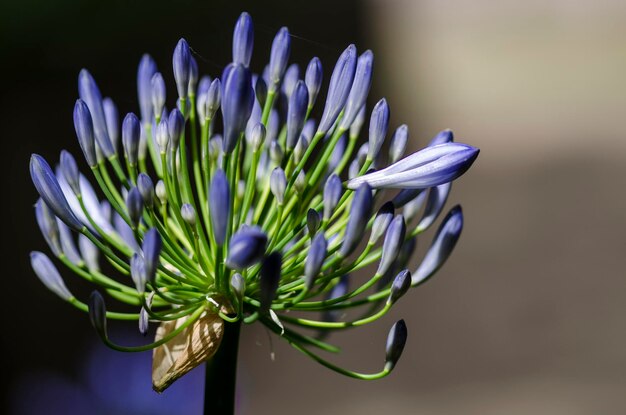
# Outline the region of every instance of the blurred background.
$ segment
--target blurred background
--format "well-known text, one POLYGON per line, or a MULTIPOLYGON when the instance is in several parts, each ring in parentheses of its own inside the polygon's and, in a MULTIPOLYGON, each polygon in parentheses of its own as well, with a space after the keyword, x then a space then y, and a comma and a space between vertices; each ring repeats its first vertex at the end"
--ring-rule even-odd
MULTIPOLYGON (((311 56, 320 56, 327 72, 348 42, 375 52, 375 83, 370 96, 371 104, 386 96, 392 111, 392 128, 406 122, 415 151, 440 130, 452 127, 458 140, 482 148, 480 157, 470 172, 456 183, 448 204, 463 204, 466 227, 452 258, 432 281, 404 297, 391 314, 372 325, 335 337, 345 351, 336 361, 358 371, 376 371, 382 365, 386 332, 395 319, 405 318, 410 332, 406 350, 394 374, 383 380, 369 383, 343 378, 307 359, 259 326, 245 327, 239 352, 239 413, 264 414, 376 414, 386 411, 411 414, 626 414, 626 209, 626 139, 622 123, 626 115, 626 3, 618 0, 532 0, 528 1, 388 0, 296 3, 289 1, 136 1, 86 2, 25 0, 0 4, 1 94, 3 161, 3 242, 4 252, 2 334, 3 407, 6 413, 75 413, 97 413, 133 414, 197 413, 200 404, 190 398, 185 408, 151 403, 149 358, 139 356, 136 363, 99 345, 86 316, 62 303, 39 283, 28 265, 29 250, 47 250, 34 221, 32 205, 36 198, 27 170, 29 153, 37 152, 54 161, 62 147, 80 155, 71 120, 79 69, 88 67, 105 94, 114 98, 121 112, 136 111, 135 68, 143 52, 151 53, 166 77, 171 80, 171 52, 180 36, 188 38, 202 71, 215 77, 230 58, 232 26, 242 10, 251 12, 256 28, 254 67, 259 71, 267 58, 274 33, 282 24, 290 27, 294 61, 304 65, 311 56), (123 387, 136 378, 141 387, 123 387)), ((202 375, 193 375, 186 385, 156 398, 181 403, 179 392, 194 397, 201 389, 202 375)), ((74 293, 86 296, 90 288, 65 274, 74 293)), ((420 241, 419 254, 428 246, 432 231, 420 241)))

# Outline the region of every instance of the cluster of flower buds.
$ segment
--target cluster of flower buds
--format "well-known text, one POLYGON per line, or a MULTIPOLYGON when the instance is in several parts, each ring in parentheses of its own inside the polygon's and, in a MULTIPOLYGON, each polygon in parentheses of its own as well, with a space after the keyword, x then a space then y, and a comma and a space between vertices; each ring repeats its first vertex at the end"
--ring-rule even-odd
MULTIPOLYGON (((218 340, 225 324, 261 322, 300 351, 339 373, 362 379, 382 378, 393 369, 404 347, 407 336, 404 320, 394 324, 388 336, 384 369, 374 374, 357 373, 337 366, 318 355, 316 349, 337 353, 338 348, 317 337, 301 333, 298 328, 316 329, 325 332, 363 325, 383 317, 408 289, 424 283, 444 264, 459 238, 464 220, 460 206, 453 207, 442 221, 421 263, 411 273, 407 268, 418 236, 432 226, 443 210, 453 181, 467 170, 480 152, 472 146, 454 142, 450 130, 439 133, 426 148, 404 157, 409 128, 402 124, 391 136, 387 151, 381 151, 388 135, 390 112, 386 100, 381 98, 371 111, 367 141, 357 148, 368 113, 366 101, 372 81, 373 55, 370 50, 358 55, 355 45, 348 46, 340 55, 331 74, 324 104, 318 101, 324 78, 320 60, 313 57, 302 74, 298 65, 289 63, 291 37, 287 28, 280 28, 271 46, 269 63, 259 75, 249 68, 254 44, 251 17, 244 12, 236 23, 233 40, 233 60, 218 77, 201 76, 188 43, 182 38, 173 50, 173 70, 177 94, 167 109, 166 84, 152 57, 144 55, 137 70, 139 114, 128 113, 121 122, 113 100, 104 97, 88 70, 80 71, 74 115, 75 130, 92 178, 82 175, 73 156, 64 150, 55 170, 39 155, 31 156, 30 173, 40 197, 35 209, 40 230, 58 260, 80 277, 98 286, 111 299, 137 307, 135 313, 109 311, 100 292, 95 290, 87 304, 72 296, 51 259, 40 251, 31 253, 33 270, 50 290, 81 310, 88 311, 94 327, 108 345, 124 352, 157 349, 208 329, 218 340), (118 346, 108 337, 106 320, 137 320, 140 332, 146 333, 152 322, 160 325, 155 342, 139 347, 118 346), (358 271, 371 264, 378 264, 373 277, 358 271), (346 319, 351 309, 361 313, 358 319, 346 319), (322 319, 306 318, 306 313, 321 315, 322 319)), ((204 349, 202 359, 211 357, 204 349)))

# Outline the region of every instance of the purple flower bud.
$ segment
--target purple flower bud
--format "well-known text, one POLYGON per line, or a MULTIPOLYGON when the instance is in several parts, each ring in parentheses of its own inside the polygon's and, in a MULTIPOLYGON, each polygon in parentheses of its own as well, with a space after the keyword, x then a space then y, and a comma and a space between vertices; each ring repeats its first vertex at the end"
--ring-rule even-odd
POLYGON ((139 331, 142 335, 146 335, 149 329, 149 316, 145 308, 142 306, 140 310, 138 323, 139 327, 139 331))
POLYGON ((172 141, 171 146, 173 152, 177 151, 180 141, 182 135, 184 131, 185 119, 179 109, 175 108, 170 113, 167 124, 169 135, 172 141))
POLYGON ((390 163, 394 163, 398 161, 403 155, 405 151, 408 139, 408 128, 406 124, 403 124, 395 130, 394 134, 391 140, 389 148, 389 155, 390 163))
POLYGON ((71 209, 55 176, 47 162, 40 155, 32 154, 30 162, 30 172, 32 180, 38 192, 43 200, 52 211, 58 217, 71 228, 79 232, 84 226, 75 215, 71 209))
POLYGON ((181 207, 181 215, 184 221, 185 220, 191 227, 195 227, 197 219, 196 212, 194 208, 191 204, 187 203, 184 203, 181 207))
POLYGON ((263 79, 262 77, 258 77, 255 82, 254 89, 256 97, 258 103, 261 107, 264 106, 267 96, 268 91, 267 89, 267 85, 263 79))
POLYGON ((269 88, 271 91, 275 91, 286 69, 290 53, 290 37, 288 29, 286 27, 282 27, 278 32, 275 37, 272 44, 270 56, 269 71, 269 88))
POLYGON ((356 118, 359 112, 364 105, 371 86, 372 75, 373 53, 368 50, 358 57, 355 75, 345 107, 343 116, 339 125, 340 130, 348 130, 356 118))
POLYGON ((75 104, 73 115, 75 129, 78 140, 86 160, 90 167, 97 165, 93 124, 90 111, 87 105, 80 99, 78 99, 75 104))
POLYGON ((120 236, 124 242, 132 251, 137 252, 141 249, 140 248, 135 238, 134 233, 132 229, 118 213, 114 213, 113 218, 113 222, 115 230, 120 236))
POLYGON ((189 60, 189 73, 188 94, 191 96, 195 94, 196 86, 198 82, 199 75, 199 71, 197 62, 195 58, 190 55, 189 60))
POLYGON ((141 137, 141 128, 140 123, 136 115, 132 113, 128 113, 123 120, 122 129, 122 141, 126 158, 129 164, 133 166, 137 164, 140 139, 141 137))
POLYGON ((175 48, 172 61, 173 65, 173 70, 179 98, 184 100, 188 95, 188 91, 190 75, 190 61, 191 55, 188 44, 184 38, 181 38, 178 42, 175 48))
POLYGON ((259 283, 260 287, 260 295, 259 293, 260 307, 259 312, 264 314, 268 312, 275 297, 281 276, 282 253, 276 251, 271 253, 263 260, 260 271, 260 279, 259 283))
POLYGON ((376 243, 381 236, 386 232, 388 227, 393 220, 394 212, 394 206, 392 202, 386 202, 381 206, 376 215, 373 223, 369 241, 370 245, 376 243))
POLYGON ((162 239, 156 228, 150 228, 144 235, 142 245, 145 273, 147 281, 154 281, 160 260, 160 255, 162 247, 162 239))
POLYGON ((363 183, 367 183, 374 188, 428 188, 452 181, 467 171, 477 157, 479 152, 477 148, 465 144, 455 143, 449 143, 425 148, 399 161, 384 169, 352 179, 348 183, 348 188, 354 189, 363 183))
POLYGON ((411 285, 411 274, 406 268, 397 274, 392 283, 389 297, 386 304, 392 305, 407 292, 411 285))
POLYGON ((171 139, 169 132, 168 121, 164 116, 156 127, 156 131, 154 132, 156 139, 158 145, 161 153, 166 153, 171 139))
POLYGON ((247 121, 251 114, 254 101, 254 91, 251 84, 251 75, 249 70, 241 65, 236 65, 229 71, 225 81, 222 99, 222 110, 224 125, 224 152, 228 154, 233 151, 241 135, 245 128, 247 121))
POLYGON ((338 175, 332 173, 327 180, 325 184, 323 194, 324 214, 323 216, 325 220, 329 220, 331 217, 343 193, 342 182, 338 175))
POLYGON ((115 151, 110 139, 107 129, 101 94, 95 81, 91 75, 86 69, 82 69, 79 75, 78 89, 80 97, 88 107, 91 114, 93 123, 95 138, 104 155, 107 157, 114 155, 115 151))
POLYGON ((308 140, 306 135, 302 134, 301 134, 299 139, 297 142, 293 152, 294 160, 297 163, 299 163, 304 155, 309 145, 309 140, 308 140))
POLYGON ((131 188, 126 197, 126 206, 129 218, 134 229, 137 227, 141 218, 143 209, 143 200, 142 196, 137 187, 131 188))
POLYGON ((92 325, 98 334, 102 339, 107 339, 106 307, 105 302, 101 294, 97 291, 93 291, 90 296, 88 305, 89 313, 90 320, 92 325))
POLYGON ((333 172, 337 167, 341 161, 345 153, 347 144, 347 139, 345 134, 341 135, 334 148, 329 159, 327 167, 327 172, 333 172))
POLYGON ((375 105, 370 119, 369 134, 369 150, 367 156, 369 160, 374 160, 378 154, 383 143, 388 130, 390 113, 389 112, 389 108, 385 99, 383 98, 375 105))
POLYGON ((136 253, 131 257, 130 264, 130 269, 131 277, 139 294, 143 294, 145 291, 147 280, 145 269, 145 265, 143 257, 140 254, 136 253))
POLYGON ((386 344, 386 358, 385 369, 390 372, 394 367, 402 354, 407 338, 407 329, 404 320, 398 320, 392 327, 389 332, 386 344))
POLYGON ((35 205, 35 214, 38 225, 44 238, 55 256, 60 256, 63 252, 62 246, 60 240, 60 233, 58 224, 56 218, 42 199, 38 199, 35 205))
POLYGON ((79 253, 74 241, 74 238, 70 229, 60 220, 56 219, 59 231, 61 246, 63 254, 73 263, 77 265, 82 266, 84 262, 80 254, 79 253))
POLYGON ((399 192, 392 200, 392 202, 395 208, 401 208, 405 205, 410 202, 422 193, 425 189, 416 189, 410 188, 412 189, 404 189, 399 192))
MULTIPOLYGON (((289 65, 286 70, 283 78, 282 87, 282 92, 288 100, 291 96, 296 85, 299 80, 299 67, 296 63, 292 63, 294 64, 289 65)), ((308 98, 307 101, 308 104, 308 98)))
POLYGON ((421 192, 418 196, 414 198, 404 205, 403 210, 403 214, 407 222, 411 222, 418 214, 421 210, 424 204, 426 198, 427 192, 421 192))
POLYGON ((302 169, 297 176, 294 183, 294 187, 296 191, 297 192, 301 194, 302 194, 305 188, 306 184, 306 172, 302 169))
POLYGON ((447 129, 440 132, 429 142, 428 147, 434 146, 442 144, 450 143, 454 141, 453 132, 449 129, 447 129))
POLYGON ((233 63, 242 65, 246 67, 249 66, 253 49, 254 37, 254 32, 252 20, 249 14, 245 12, 243 12, 238 19, 235 26, 233 36, 233 63))
POLYGON ((313 237, 305 263, 304 273, 306 290, 310 290, 313 286, 316 278, 319 274, 327 254, 327 242, 323 232, 319 232, 313 237))
POLYGON ((447 183, 430 189, 429 192, 424 214, 418 225, 417 230, 420 232, 426 229, 432 225, 443 209, 451 189, 451 183, 447 183))
POLYGON ((45 286, 64 300, 67 301, 71 300, 73 296, 65 285, 63 280, 58 271, 48 256, 41 252, 35 251, 30 253, 31 266, 38 277, 45 286))
POLYGON ((307 139, 309 142, 313 138, 316 128, 316 121, 313 119, 309 118, 305 123, 303 128, 302 131, 301 135, 304 135, 307 139))
POLYGON ((363 105, 357 114, 356 117, 350 126, 349 133, 350 137, 358 137, 365 121, 366 115, 366 105, 363 105))
POLYGON ((240 270, 251 266, 260 261, 265 252, 267 241, 267 235, 258 227, 243 226, 231 237, 229 245, 228 254, 225 264, 232 269, 240 270))
POLYGON ((376 274, 378 275, 382 275, 386 273, 395 261, 399 253, 406 234, 406 227, 403 215, 398 215, 391 223, 387 229, 383 244, 381 257, 376 274))
MULTIPOLYGON (((349 275, 343 275, 329 293, 325 299, 330 300, 345 296, 349 290, 349 284, 350 280, 349 275)), ((322 319, 325 321, 333 322, 338 320, 342 314, 340 310, 332 310, 324 311, 322 319)))
POLYGON ((284 201, 284 196, 287 184, 286 176, 284 171, 281 167, 276 167, 272 172, 270 178, 270 188, 279 205, 282 205, 284 201))
POLYGON ((347 49, 342 53, 338 60, 331 76, 325 107, 318 128, 318 133, 326 133, 333 124, 342 110, 348 97, 354 77, 356 65, 356 47, 350 44, 347 49))
POLYGON ((139 64, 137 76, 137 85, 140 110, 141 117, 144 123, 149 123, 153 115, 152 92, 152 79, 157 71, 157 67, 156 64, 149 54, 144 54, 139 64))
POLYGON ((309 100, 308 107, 311 108, 314 104, 321 88, 323 77, 323 71, 320 59, 316 57, 312 58, 307 67, 305 77, 305 83, 308 89, 309 95, 309 100))
POLYGON ((266 136, 266 130, 263 124, 259 122, 253 127, 250 133, 250 143, 252 147, 253 151, 258 151, 261 147, 263 143, 266 136))
POLYGON ((373 203, 373 198, 370 186, 364 183, 355 190, 350 210, 350 214, 346 228, 344 239, 340 251, 341 257, 346 257, 351 254, 360 242, 371 214, 373 203))
POLYGON ((153 76, 151 80, 151 93, 152 105, 153 113, 155 118, 159 117, 163 111, 165 103, 166 97, 166 87, 165 82, 161 73, 157 72, 153 76))
POLYGON ((221 102, 221 92, 222 88, 220 79, 215 78, 211 83, 209 88, 207 92, 206 105, 206 117, 212 119, 215 113, 220 106, 221 102))
POLYGON ((80 194, 79 176, 80 174, 75 160, 73 156, 67 150, 62 150, 60 160, 60 167, 64 177, 70 187, 76 196, 80 194))
POLYGON ((349 167, 349 171, 348 175, 349 179, 352 179, 358 176, 362 166, 362 164, 358 157, 351 162, 351 163, 349 167))
POLYGON ((209 195, 209 204, 211 220, 215 239, 218 245, 223 245, 226 235, 231 206, 231 198, 229 184, 225 174, 220 168, 216 172, 212 180, 209 195))
POLYGON ((309 209, 307 212, 307 226, 309 233, 311 237, 316 233, 319 228, 321 224, 322 219, 319 214, 315 209, 309 209))
POLYGON ((99 250, 87 237, 82 234, 79 234, 78 241, 78 246, 82 257, 89 271, 94 272, 98 271, 100 269, 99 264, 99 250))
POLYGON ((103 99, 103 106, 106 125, 109 136, 115 152, 117 152, 118 145, 119 139, 119 114, 116 106, 112 99, 108 97, 103 99))
POLYGON ((210 76, 206 75, 205 75, 200 78, 200 79, 198 84, 196 96, 199 97, 205 95, 208 91, 212 81, 210 76))
POLYGON ((308 91, 304 81, 298 81, 296 84, 289 100, 287 120, 287 126, 286 145, 287 149, 292 150, 296 144, 296 140, 298 140, 303 128, 307 111, 308 99, 308 91))
POLYGON ((277 140, 271 140, 270 145, 269 152, 271 161, 276 165, 280 165, 282 161, 284 154, 284 152, 277 140))
POLYGON ((445 262, 454 248, 460 236, 463 226, 463 215, 461 207, 458 205, 452 208, 441 224, 424 258, 413 275, 412 280, 412 287, 421 284, 433 275, 445 262))
POLYGON ((152 179, 148 175, 144 173, 140 173, 137 178, 137 187, 142 197, 144 205, 149 208, 152 208, 154 202, 155 192, 154 185, 152 179))
POLYGON ((244 277, 239 273, 234 273, 230 281, 230 286, 232 291, 235 295, 239 301, 241 303, 245 294, 246 287, 246 283, 244 277))

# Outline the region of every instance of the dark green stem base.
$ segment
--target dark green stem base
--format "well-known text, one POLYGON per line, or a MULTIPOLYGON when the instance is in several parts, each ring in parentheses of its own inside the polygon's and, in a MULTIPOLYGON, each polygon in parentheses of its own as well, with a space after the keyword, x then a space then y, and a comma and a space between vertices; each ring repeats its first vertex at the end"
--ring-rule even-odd
POLYGON ((218 350, 212 358, 206 363, 206 370, 204 412, 205 415, 233 415, 235 412, 235 401, 236 379, 238 349, 241 321, 234 323, 224 322, 224 336, 218 350))

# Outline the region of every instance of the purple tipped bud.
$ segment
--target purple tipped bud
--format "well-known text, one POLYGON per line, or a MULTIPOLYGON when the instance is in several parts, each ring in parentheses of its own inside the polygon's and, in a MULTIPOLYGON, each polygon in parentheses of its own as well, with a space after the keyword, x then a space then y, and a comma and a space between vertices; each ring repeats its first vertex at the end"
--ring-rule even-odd
POLYGON ((362 165, 361 161, 357 158, 355 158, 350 164, 348 174, 349 179, 352 179, 358 176, 361 169, 362 165))
POLYGON ((157 71, 157 66, 153 59, 147 54, 143 55, 138 68, 137 79, 138 94, 141 118, 145 123, 149 122, 153 115, 152 92, 152 78, 157 71))
POLYGON ((267 313, 271 306, 272 302, 276 296, 276 292, 278 287, 281 275, 282 254, 276 251, 268 255, 263 261, 260 272, 260 293, 259 297, 260 303, 260 313, 267 313))
POLYGON ((231 206, 231 199, 229 183, 223 170, 219 169, 216 172, 212 180, 209 195, 209 204, 211 220, 215 239, 218 245, 223 245, 225 240, 228 222, 231 206))
POLYGON ((253 151, 258 151, 265 140, 266 132, 265 126, 261 123, 257 123, 252 129, 250 135, 250 142, 252 146, 253 151))
POLYGON ((166 87, 165 82, 161 73, 157 72, 153 76, 151 80, 151 93, 152 105, 153 113, 155 118, 159 117, 162 114, 165 103, 166 97, 166 87))
POLYGON ((403 124, 395 130, 394 134, 391 140, 389 147, 389 155, 390 163, 394 163, 398 161, 404 154, 407 145, 408 137, 408 128, 406 124, 403 124))
POLYGON ((275 91, 286 69, 290 53, 290 37, 288 29, 286 27, 282 27, 278 32, 275 37, 272 44, 270 57, 269 70, 269 89, 275 91))
POLYGON ((173 65, 173 70, 179 98, 184 99, 188 96, 188 91, 190 75, 190 61, 191 55, 188 44, 184 38, 181 38, 178 42, 175 48, 172 61, 173 65))
POLYGON ((343 116, 339 125, 340 130, 348 130, 356 118, 359 112, 364 105, 371 86, 372 74, 373 56, 372 51, 368 50, 358 57, 354 80, 351 87, 350 93, 347 99, 343 116))
POLYGON ((319 275, 327 253, 327 242, 323 232, 320 232, 316 234, 311 243, 305 264, 304 272, 306 289, 309 290, 314 286, 315 278, 319 275))
POLYGON ((103 106, 106 125, 109 136, 115 152, 117 152, 118 145, 119 139, 119 114, 117 108, 115 104, 111 98, 107 97, 103 99, 103 106))
POLYGON ((97 160, 95 146, 95 139, 92 118, 88 106, 80 99, 78 99, 75 104, 73 115, 75 130, 82 150, 86 160, 90 167, 97 165, 97 160))
POLYGON ((395 208, 401 208, 413 200, 422 193, 425 189, 403 189, 391 200, 395 208))
POLYGON ((147 280, 145 269, 145 265, 144 260, 140 254, 136 253, 132 257, 130 261, 130 267, 131 277, 137 289, 138 293, 143 294, 145 291, 147 280))
POLYGON ((451 187, 451 183, 447 183, 439 186, 434 187, 429 190, 428 198, 423 216, 418 225, 417 229, 421 232, 431 226, 440 214, 447 200, 451 187))
POLYGON ((156 228, 151 228, 144 234, 144 238, 142 244, 142 248, 145 272, 147 281, 153 281, 156 275, 160 260, 160 255, 162 247, 162 239, 156 228))
MULTIPOLYGON (((350 280, 349 275, 345 275, 340 278, 338 283, 334 286, 325 299, 330 300, 345 296, 349 290, 349 284, 350 280)), ((332 309, 327 311, 323 315, 323 320, 331 322, 339 319, 341 315, 341 311, 332 309)))
POLYGON ((306 185, 306 175, 304 170, 301 170, 296 178, 294 183, 294 187, 297 192, 301 194, 303 193, 306 185))
POLYGON ((373 205, 373 198, 371 188, 366 184, 358 187, 355 191, 350 210, 350 214, 346 228, 344 239, 340 251, 340 255, 344 258, 351 254, 360 242, 366 227, 369 218, 370 218, 373 205))
POLYGON ((281 88, 283 93, 288 100, 291 96, 297 83, 299 80, 299 66, 295 63, 291 64, 286 70, 284 75, 282 84, 281 88))
POLYGON ((80 194, 80 189, 79 180, 80 174, 75 160, 73 156, 68 151, 64 150, 61 153, 60 162, 60 166, 63 176, 76 196, 80 194))
POLYGON ((38 277, 45 286, 64 300, 67 301, 71 300, 73 296, 67 288, 58 271, 48 256, 41 252, 36 251, 30 253, 31 266, 38 277))
POLYGON ((214 79, 211 83, 209 88, 207 92, 206 104, 206 118, 212 119, 215 113, 220 106, 221 102, 221 89, 222 91, 221 81, 218 79, 214 79))
POLYGON ((390 294, 387 303, 390 305, 394 304, 400 298, 407 292, 411 285, 411 274, 406 268, 397 274, 392 283, 390 290, 390 294))
POLYGON ((367 111, 366 110, 366 105, 363 105, 359 111, 356 117, 352 123, 349 131, 350 137, 358 137, 359 134, 365 121, 367 111))
POLYGON ((133 166, 137 164, 139 147, 141 135, 141 129, 139 120, 134 113, 128 113, 123 121, 122 128, 122 141, 126 158, 129 164, 133 166))
POLYGON ((267 236, 259 227, 254 227, 244 226, 233 235, 230 240, 228 252, 228 256, 225 263, 229 268, 239 270, 249 267, 260 261, 265 252, 267 241, 267 236))
POLYGON ((273 140, 270 144, 269 152, 270 156, 270 160, 276 165, 280 165, 282 161, 284 154, 284 152, 277 140, 273 140))
POLYGON ((30 162, 30 172, 33 183, 36 189, 43 200, 56 216, 71 228, 76 231, 80 231, 84 225, 80 222, 71 209, 55 176, 47 162, 40 155, 32 154, 30 162))
POLYGON ((155 194, 155 190, 154 185, 152 179, 148 175, 144 173, 140 173, 137 178, 137 187, 142 197, 144 205, 149 208, 152 208, 154 201, 155 194))
POLYGON ((149 329, 149 316, 145 308, 142 306, 140 310, 138 323, 139 327, 139 331, 142 335, 146 335, 149 329))
POLYGON ((205 95, 208 91, 212 81, 210 76, 206 75, 205 75, 200 78, 200 80, 198 84, 196 96, 199 97, 205 95))
POLYGON ((386 357, 385 370, 390 371, 394 368, 402 353, 406 343, 407 335, 407 329, 404 320, 398 320, 392 327, 389 332, 386 344, 386 357))
POLYGON ((298 140, 293 152, 294 158, 295 163, 299 163, 304 155, 309 145, 309 141, 305 135, 301 133, 299 140, 298 140))
POLYGON ((263 107, 267 98, 268 91, 267 89, 267 85, 262 77, 258 77, 255 84, 254 88, 257 101, 260 106, 263 107))
POLYGON ((251 75, 249 70, 241 65, 234 65, 227 75, 223 89, 222 104, 222 110, 224 125, 224 153, 231 153, 234 149, 244 129, 251 114, 254 102, 254 91, 251 84, 251 75))
POLYGON ((313 236, 317 231, 320 227, 322 218, 321 218, 319 213, 314 209, 309 209, 307 212, 307 226, 309 233, 309 235, 313 236))
POLYGON ((196 86, 198 82, 199 75, 199 71, 197 61, 190 54, 189 63, 189 69, 190 67, 189 75, 188 92, 191 97, 195 94, 196 86))
POLYGON ((342 195, 343 191, 342 184, 341 180, 338 175, 332 174, 326 181, 323 194, 324 214, 323 216, 325 220, 329 220, 331 217, 342 195))
POLYGON ((184 221, 185 220, 191 227, 195 227, 197 219, 196 212, 194 208, 191 204, 185 203, 181 206, 181 215, 184 221))
POLYGON ((407 222, 411 222, 418 214, 421 210, 423 206, 426 199, 427 192, 421 192, 418 196, 408 202, 403 208, 403 214, 407 222))
POLYGON ((98 334, 102 339, 106 339, 107 337, 106 307, 104 299, 101 294, 97 291, 93 291, 90 296, 88 305, 89 313, 90 320, 92 325, 98 334))
POLYGON ((424 282, 434 274, 445 262, 454 248, 460 236, 463 226, 463 215, 461 207, 458 205, 452 208, 441 224, 424 258, 413 275, 412 280, 412 285, 415 286, 424 282))
POLYGON ((249 14, 245 12, 243 12, 238 19, 235 26, 233 36, 233 63, 242 65, 246 67, 249 66, 253 49, 254 37, 254 32, 252 20, 249 14))
POLYGON ((60 240, 60 233, 57 221, 55 217, 42 199, 38 199, 35 205, 35 214, 38 225, 44 238, 55 256, 60 256, 63 252, 62 246, 60 240))
POLYGON ((321 88, 323 76, 323 71, 322 67, 321 62, 317 57, 312 58, 307 67, 305 77, 305 82, 308 89, 309 95, 309 100, 308 107, 311 108, 314 104, 321 88))
POLYGON ((327 172, 333 172, 337 167, 341 161, 344 155, 346 150, 347 143, 346 134, 341 135, 334 148, 332 152, 329 160, 327 166, 327 172))
POLYGON ((385 237, 382 248, 382 253, 377 272, 375 273, 378 275, 384 275, 391 267, 398 256, 399 253, 406 234, 406 227, 403 215, 398 215, 391 223, 388 228, 385 237))
POLYGON ((454 141, 454 139, 453 132, 449 129, 447 129, 440 132, 429 142, 428 147, 434 146, 442 144, 450 143, 454 141))
POLYGON ((334 123, 345 104, 354 78, 357 58, 356 57, 356 47, 353 45, 349 45, 339 58, 331 76, 326 102, 323 114, 318 127, 318 133, 326 133, 334 123))
POLYGON ((180 142, 181 137, 184 131, 185 119, 179 109, 175 108, 170 113, 167 124, 169 135, 172 141, 171 145, 172 151, 176 151, 180 142))
POLYGON ((270 178, 270 188, 279 205, 282 205, 284 201, 284 196, 287 184, 286 176, 284 171, 281 167, 276 167, 272 172, 270 178))
POLYGON ((131 188, 126 197, 126 206, 129 218, 134 229, 137 227, 141 218, 143 209, 143 200, 142 196, 137 187, 131 188))
POLYGON ((108 133, 101 94, 95 81, 89 72, 85 69, 80 71, 78 84, 79 94, 81 99, 88 107, 92 117, 95 137, 100 149, 106 157, 112 156, 115 152, 108 133))
POLYGON ((289 150, 293 149, 302 131, 304 124, 307 111, 308 99, 308 91, 304 81, 298 81, 296 84, 289 100, 287 120, 287 125, 286 146, 289 150))
POLYGON ((231 289, 239 301, 241 303, 245 294, 246 284, 245 280, 242 275, 238 273, 234 273, 230 281, 230 285, 231 289))
POLYGON ((155 193, 157 197, 160 201, 163 204, 167 202, 167 192, 165 184, 163 180, 159 180, 155 186, 155 193))
POLYGON ((373 223, 371 232, 369 240, 369 244, 375 244, 382 235, 386 232, 388 227, 391 223, 393 219, 394 213, 394 206, 392 202, 387 202, 381 206, 376 215, 373 223))
POLYGON ((98 248, 87 237, 82 234, 79 234, 78 241, 78 246, 82 257, 88 269, 92 272, 99 271, 99 257, 100 252, 98 248))
POLYGON ((158 144, 161 153, 166 153, 167 151, 171 136, 170 138, 168 123, 166 118, 162 118, 158 125, 156 127, 155 135, 157 144, 158 144))
POLYGON ((383 97, 375 106, 370 119, 369 134, 369 150, 367 156, 369 160, 374 160, 378 154, 386 136, 389 124, 390 112, 386 101, 383 97))

